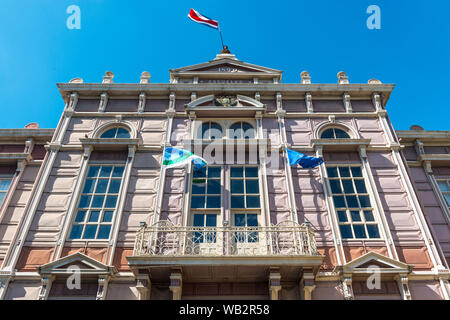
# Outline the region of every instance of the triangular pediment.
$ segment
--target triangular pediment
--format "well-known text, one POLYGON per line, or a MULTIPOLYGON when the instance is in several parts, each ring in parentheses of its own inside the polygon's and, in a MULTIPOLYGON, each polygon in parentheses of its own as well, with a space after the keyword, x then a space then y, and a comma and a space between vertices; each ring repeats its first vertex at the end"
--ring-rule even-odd
POLYGON ((179 77, 183 78, 192 76, 201 78, 214 76, 222 78, 224 77, 237 78, 246 77, 253 80, 253 77, 258 77, 262 79, 275 79, 279 82, 281 81, 282 71, 252 64, 241 61, 235 58, 235 56, 231 54, 219 54, 216 59, 207 62, 170 70, 171 80, 179 77))
POLYGON ((389 273, 408 273, 412 271, 413 266, 390 258, 383 255, 379 253, 371 251, 341 266, 337 266, 334 271, 341 272, 346 274, 359 273, 369 273, 373 272, 373 268, 378 268, 380 272, 389 273))
POLYGON ((75 270, 79 270, 81 274, 106 275, 110 275, 115 273, 118 271, 112 266, 108 266, 82 253, 78 252, 65 257, 64 257, 52 262, 42 265, 38 267, 38 272, 41 274, 73 274, 75 270))

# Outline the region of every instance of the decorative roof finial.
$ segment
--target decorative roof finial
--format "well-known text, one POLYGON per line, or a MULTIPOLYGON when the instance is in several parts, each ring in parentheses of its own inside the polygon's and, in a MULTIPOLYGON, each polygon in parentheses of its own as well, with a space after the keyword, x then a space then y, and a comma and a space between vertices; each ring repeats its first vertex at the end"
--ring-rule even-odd
POLYGON ((222 54, 231 54, 230 49, 229 51, 228 46, 224 45, 222 50, 221 53, 222 54))

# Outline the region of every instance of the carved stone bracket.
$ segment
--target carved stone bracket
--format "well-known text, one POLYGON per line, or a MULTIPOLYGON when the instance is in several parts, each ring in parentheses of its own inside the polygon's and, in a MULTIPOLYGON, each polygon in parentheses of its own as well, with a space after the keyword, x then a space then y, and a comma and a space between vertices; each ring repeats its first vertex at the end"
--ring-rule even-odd
POLYGON ((138 112, 140 113, 144 112, 145 107, 146 103, 146 99, 147 97, 145 92, 141 92, 139 96, 138 112))
POLYGON ((352 285, 352 276, 350 275, 344 275, 342 281, 344 292, 344 298, 347 300, 354 300, 354 295, 352 285))
POLYGON ((396 275, 396 279, 399 287, 400 292, 402 296, 403 300, 411 300, 411 294, 409 289, 408 280, 408 276, 403 274, 401 274, 397 276, 396 275))
POLYGON ((147 274, 139 274, 137 277, 136 282, 137 280, 136 289, 138 290, 139 294, 139 300, 149 300, 150 296, 151 285, 151 281, 149 275, 147 274))
POLYGON ((38 296, 38 300, 46 300, 48 297, 50 291, 51 285, 56 276, 53 275, 49 275, 51 276, 43 276, 41 280, 41 284, 38 296))
POLYGON ((309 113, 313 113, 314 111, 313 109, 312 96, 310 92, 307 92, 305 97, 307 112, 309 113))
POLYGON ((182 273, 180 269, 173 269, 171 274, 170 277, 170 284, 169 288, 173 295, 173 300, 181 300, 182 290, 182 273))
POLYGON ((105 300, 106 298, 107 289, 110 278, 110 276, 108 275, 100 275, 98 279, 98 289, 96 297, 96 300, 105 300))
POLYGON ((271 268, 270 270, 269 279, 269 283, 270 299, 273 300, 279 300, 279 292, 281 289, 281 275, 278 268, 271 268))
POLYGON ((350 96, 348 93, 344 93, 343 98, 345 109, 347 113, 349 113, 353 112, 351 103, 350 96))
POLYGON ((107 92, 103 92, 100 96, 100 100, 98 112, 105 112, 106 107, 108 100, 108 94, 107 92))
POLYGON ((304 273, 303 278, 304 301, 305 300, 312 300, 312 293, 316 287, 314 280, 315 279, 314 274, 310 273, 304 273))

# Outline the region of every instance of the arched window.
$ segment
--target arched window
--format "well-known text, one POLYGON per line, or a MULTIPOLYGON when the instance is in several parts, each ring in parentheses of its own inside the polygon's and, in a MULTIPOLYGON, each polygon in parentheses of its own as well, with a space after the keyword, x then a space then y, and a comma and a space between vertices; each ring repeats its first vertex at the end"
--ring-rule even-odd
POLYGON ((217 139, 221 139, 222 137, 222 129, 220 125, 214 122, 204 122, 202 125, 202 132, 201 130, 202 135, 201 138, 204 139, 210 139, 212 140, 217 139))
POLYGON ((331 128, 324 130, 321 135, 321 138, 324 139, 349 139, 350 137, 348 133, 341 129, 337 128, 331 128))
POLYGON ((250 139, 255 138, 255 131, 252 125, 246 122, 237 122, 230 126, 229 137, 232 139, 250 139))
POLYGON ((100 137, 101 138, 130 138, 130 132, 124 128, 122 127, 114 127, 116 128, 112 128, 104 132, 100 137))

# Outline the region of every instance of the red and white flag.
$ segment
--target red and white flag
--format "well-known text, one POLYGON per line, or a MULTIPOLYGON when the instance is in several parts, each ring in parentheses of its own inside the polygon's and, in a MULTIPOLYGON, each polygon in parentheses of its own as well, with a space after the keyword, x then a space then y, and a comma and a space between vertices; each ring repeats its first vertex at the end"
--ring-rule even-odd
POLYGON ((195 22, 206 25, 212 28, 217 29, 218 29, 218 21, 214 20, 202 15, 198 12, 193 9, 191 9, 188 15, 189 18, 195 22))

